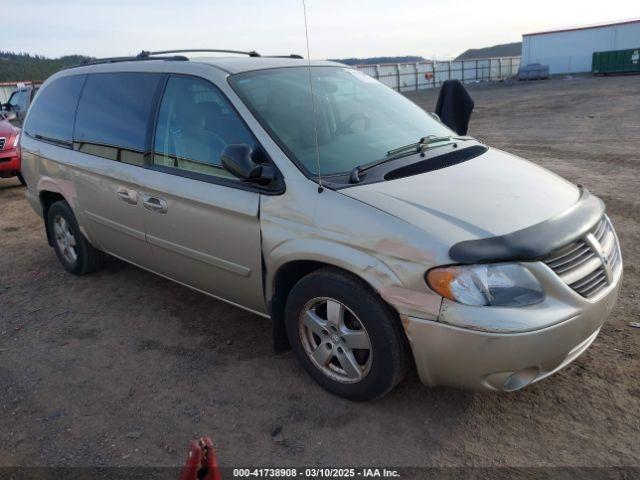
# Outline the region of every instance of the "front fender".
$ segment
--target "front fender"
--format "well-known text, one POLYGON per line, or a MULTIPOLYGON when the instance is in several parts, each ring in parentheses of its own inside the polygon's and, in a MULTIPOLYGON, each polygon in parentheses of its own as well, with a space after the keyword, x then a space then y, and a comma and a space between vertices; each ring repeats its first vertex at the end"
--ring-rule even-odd
POLYGON ((402 286, 401 281, 389 267, 378 259, 347 245, 322 239, 312 239, 306 238, 287 241, 278 245, 266 255, 265 261, 266 267, 265 291, 267 300, 272 298, 275 288, 275 279, 278 271, 286 264, 297 261, 316 261, 340 268, 353 274, 365 281, 375 290, 379 292, 382 288, 390 286, 402 286))

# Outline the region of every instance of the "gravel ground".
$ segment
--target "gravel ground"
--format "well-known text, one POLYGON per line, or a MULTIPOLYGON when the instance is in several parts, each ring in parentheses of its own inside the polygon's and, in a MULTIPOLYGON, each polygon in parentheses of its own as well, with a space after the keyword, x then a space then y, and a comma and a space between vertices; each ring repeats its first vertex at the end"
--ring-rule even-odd
MULTIPOLYGON (((470 133, 491 144, 537 162, 576 183, 583 184, 606 201, 608 211, 620 237, 625 264, 624 282, 619 302, 592 348, 566 369, 541 383, 512 394, 477 393, 421 386, 414 371, 396 390, 382 400, 362 404, 341 400, 323 391, 302 371, 291 354, 272 354, 269 322, 114 259, 99 273, 80 278, 65 273, 46 242, 43 225, 27 205, 17 180, 0 180, 0 466, 39 465, 161 466, 182 464, 189 439, 205 434, 214 437, 222 465, 247 465, 542 466, 640 466, 640 331, 628 324, 639 320, 640 256, 640 181, 640 76, 619 76, 470 87, 476 104, 470 133)), ((432 110, 437 91, 409 95, 416 102, 432 110)))

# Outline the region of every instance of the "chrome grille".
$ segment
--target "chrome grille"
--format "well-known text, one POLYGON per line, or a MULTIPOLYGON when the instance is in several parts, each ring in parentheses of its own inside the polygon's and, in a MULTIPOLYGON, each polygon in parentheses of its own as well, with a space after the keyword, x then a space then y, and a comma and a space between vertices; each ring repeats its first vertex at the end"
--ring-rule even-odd
POLYGON ((591 298, 595 296, 606 287, 611 284, 621 267, 621 256, 617 239, 612 226, 606 214, 599 221, 584 237, 570 244, 551 253, 544 261, 554 272, 560 276, 561 280, 585 298, 591 298))
POLYGON ((3 150, 6 142, 6 138, 4 137, 0 137, 0 150, 3 150))

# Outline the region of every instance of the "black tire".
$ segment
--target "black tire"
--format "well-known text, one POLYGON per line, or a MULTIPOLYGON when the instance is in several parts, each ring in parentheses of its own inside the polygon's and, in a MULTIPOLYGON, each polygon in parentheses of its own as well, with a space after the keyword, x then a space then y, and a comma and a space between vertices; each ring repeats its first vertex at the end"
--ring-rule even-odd
MULTIPOLYGON (((307 372, 325 389, 337 395, 351 400, 364 401, 382 397, 389 392, 404 378, 410 362, 408 343, 396 313, 362 280, 348 273, 332 268, 324 268, 313 272, 299 280, 292 289, 287 300, 285 312, 285 319, 289 341, 296 356, 307 372), (337 300, 349 309, 367 333, 371 348, 371 360, 365 377, 355 383, 344 383, 331 378, 312 361, 306 349, 300 327, 301 318, 311 302, 319 298, 337 300)), ((321 339, 319 348, 324 346, 321 339)))
POLYGON ((16 175, 16 176, 20 182, 23 186, 26 186, 26 182, 23 176, 19 171, 16 175))
POLYGON ((69 205, 64 201, 57 201, 49 207, 47 217, 47 225, 52 239, 53 247, 63 267, 69 272, 75 275, 84 275, 97 270, 103 265, 104 258, 104 254, 93 247, 81 232, 74 214, 69 205), (63 219, 75 240, 74 250, 76 258, 74 262, 65 255, 57 239, 54 223, 60 219, 63 219))

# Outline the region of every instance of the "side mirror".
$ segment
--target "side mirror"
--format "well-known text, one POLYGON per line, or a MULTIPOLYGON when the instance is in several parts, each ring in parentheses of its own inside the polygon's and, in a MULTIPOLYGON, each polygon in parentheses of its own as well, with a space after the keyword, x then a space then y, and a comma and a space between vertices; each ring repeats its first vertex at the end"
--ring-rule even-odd
POLYGON ((223 167, 229 172, 235 176, 247 182, 263 185, 267 185, 273 181, 275 177, 275 172, 272 166, 268 164, 256 163, 253 159, 253 151, 247 144, 231 144, 226 147, 221 154, 220 160, 223 167))
POLYGON ((435 113, 444 124, 460 135, 467 135, 469 122, 475 103, 461 82, 457 80, 448 80, 443 82, 438 98, 435 113))
POLYGON ((3 116, 5 120, 10 122, 16 120, 17 118, 17 116, 15 112, 11 111, 6 111, 1 114, 2 118, 3 116))

